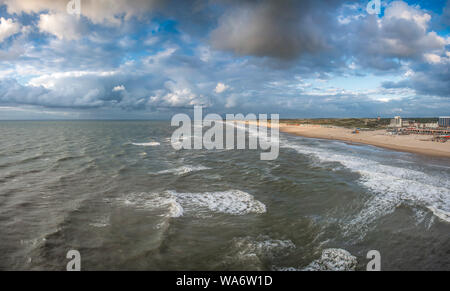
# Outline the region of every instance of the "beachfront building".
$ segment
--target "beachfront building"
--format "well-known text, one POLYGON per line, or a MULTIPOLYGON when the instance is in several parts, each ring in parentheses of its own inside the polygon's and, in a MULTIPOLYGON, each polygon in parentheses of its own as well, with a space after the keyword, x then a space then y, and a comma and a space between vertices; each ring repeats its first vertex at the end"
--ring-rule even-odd
POLYGON ((409 127, 413 126, 414 122, 414 121, 407 120, 403 120, 402 123, 402 127, 409 127))
POLYGON ((440 127, 450 127, 450 116, 446 116, 444 117, 439 117, 439 122, 438 122, 440 127))
POLYGON ((395 116, 394 119, 391 119, 390 126, 391 127, 401 128, 403 126, 402 119, 400 116, 395 116))
POLYGON ((413 127, 418 128, 425 129, 429 128, 430 129, 437 129, 439 126, 438 122, 430 123, 423 123, 415 122, 413 125, 413 127))
POLYGON ((425 128, 438 128, 439 126, 438 122, 434 122, 436 123, 425 123, 425 128))

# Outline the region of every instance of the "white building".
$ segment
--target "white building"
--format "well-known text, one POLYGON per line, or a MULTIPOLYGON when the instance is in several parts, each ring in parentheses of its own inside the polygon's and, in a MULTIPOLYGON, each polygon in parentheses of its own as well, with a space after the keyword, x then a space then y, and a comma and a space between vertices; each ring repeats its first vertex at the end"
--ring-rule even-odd
POLYGON ((400 116, 395 116, 394 119, 391 119, 390 127, 394 127, 401 128, 403 126, 402 119, 400 116))
POLYGON ((436 123, 425 123, 425 128, 438 128, 439 126, 438 122, 434 122, 436 123))

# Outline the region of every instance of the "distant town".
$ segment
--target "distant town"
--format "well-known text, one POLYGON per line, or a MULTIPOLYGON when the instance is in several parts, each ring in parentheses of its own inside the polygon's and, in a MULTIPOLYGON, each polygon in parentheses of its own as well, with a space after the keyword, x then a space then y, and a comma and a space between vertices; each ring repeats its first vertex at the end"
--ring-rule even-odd
POLYGON ((363 131, 379 130, 384 129, 388 135, 408 135, 412 134, 425 135, 430 135, 432 141, 445 142, 450 139, 450 116, 444 116, 436 118, 403 118, 400 116, 396 116, 393 118, 340 118, 334 119, 330 118, 312 119, 286 119, 280 120, 280 123, 289 126, 317 125, 323 127, 340 127, 352 129, 354 134, 357 134, 363 131))
POLYGON ((450 116, 441 117, 440 116, 436 122, 423 122, 416 120, 408 119, 404 119, 400 116, 395 116, 391 121, 388 127, 388 132, 395 134, 414 134, 433 135, 435 141, 446 142, 450 137, 450 116))

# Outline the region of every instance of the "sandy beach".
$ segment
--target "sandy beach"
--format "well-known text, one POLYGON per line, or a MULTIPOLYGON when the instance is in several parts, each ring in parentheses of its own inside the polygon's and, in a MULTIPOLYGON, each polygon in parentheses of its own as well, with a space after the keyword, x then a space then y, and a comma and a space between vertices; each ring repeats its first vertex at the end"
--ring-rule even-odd
POLYGON ((446 157, 450 158, 450 142, 445 143, 435 142, 431 141, 432 136, 424 135, 387 135, 386 130, 362 131, 357 134, 353 134, 351 129, 335 127, 328 127, 309 125, 300 125, 300 126, 280 124, 280 131, 307 137, 347 141, 347 142, 367 144, 394 150, 409 152, 442 157, 446 157))
POLYGON ((341 127, 314 125, 303 124, 299 125, 290 125, 283 123, 279 123, 280 131, 306 137, 323 139, 338 140, 353 143, 358 143, 371 145, 394 150, 422 154, 432 156, 443 157, 450 158, 450 142, 443 143, 431 141, 432 136, 426 135, 388 135, 386 130, 361 131, 359 134, 352 134, 353 130, 341 127))

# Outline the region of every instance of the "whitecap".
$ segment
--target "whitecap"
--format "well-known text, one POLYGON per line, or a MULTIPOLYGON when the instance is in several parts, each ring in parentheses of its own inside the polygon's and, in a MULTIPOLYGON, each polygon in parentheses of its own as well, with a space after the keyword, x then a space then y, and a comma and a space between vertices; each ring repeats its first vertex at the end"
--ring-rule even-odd
POLYGON ((185 212, 189 212, 197 216, 202 212, 209 212, 224 213, 234 215, 242 215, 254 213, 259 214, 266 212, 266 207, 262 202, 255 200, 253 196, 245 192, 238 190, 228 190, 230 191, 216 192, 190 193, 179 193, 175 191, 166 191, 159 193, 132 193, 116 199, 122 203, 122 204, 140 209, 152 210, 159 209, 165 210, 165 216, 172 217, 182 217, 185 212))
POLYGON ((158 142, 148 142, 146 143, 131 143, 132 145, 139 146, 158 146, 161 144, 158 142))
POLYGON ((167 191, 170 193, 183 205, 187 207, 196 209, 197 208, 206 209, 213 212, 225 213, 235 215, 243 215, 253 213, 260 214, 266 212, 266 206, 261 202, 255 199, 251 194, 238 190, 227 190, 229 191, 217 192, 189 193, 178 193, 175 191, 167 191))
POLYGON ((261 257, 273 257, 282 253, 286 253, 296 248, 295 244, 290 240, 285 240, 273 239, 268 236, 262 235, 256 238, 248 237, 238 238, 234 239, 233 243, 233 247, 239 250, 239 254, 246 256, 250 255, 251 256, 255 255, 261 257))
POLYGON ((331 248, 323 250, 320 258, 312 262, 307 266, 303 268, 299 267, 273 267, 272 269, 275 271, 355 271, 357 266, 357 258, 344 249, 331 248))
POLYGON ((332 248, 330 249, 325 249, 322 253, 321 258, 314 261, 301 270, 308 271, 355 271, 357 264, 357 260, 355 256, 351 255, 348 251, 341 249, 332 248))
POLYGON ((184 211, 182 206, 178 203, 174 197, 165 193, 142 193, 132 193, 122 197, 116 199, 121 202, 127 206, 132 206, 139 209, 145 209, 149 210, 158 209, 162 209, 166 212, 163 216, 175 218, 182 216, 184 211))
POLYGON ((447 222, 450 222, 450 212, 444 211, 436 208, 432 206, 429 206, 428 209, 433 212, 434 215, 439 218, 447 222))
POLYGON ((201 166, 183 166, 176 168, 165 170, 159 171, 155 173, 158 174, 169 174, 169 173, 177 175, 182 175, 196 171, 208 170, 211 168, 206 167, 199 165, 201 166))
POLYGON ((225 255, 223 263, 227 269, 230 266, 242 266, 249 270, 263 270, 265 267, 265 263, 274 259, 287 256, 296 248, 295 244, 290 240, 273 239, 266 235, 261 235, 257 237, 239 237, 232 240, 230 251, 225 255))
POLYGON ((396 166, 386 165, 370 159, 348 154, 343 154, 335 152, 331 149, 322 148, 298 145, 287 142, 282 147, 291 148, 302 154, 310 156, 314 158, 320 163, 324 163, 337 162, 350 170, 360 174, 359 183, 365 187, 373 193, 366 203, 364 208, 355 216, 348 221, 344 222, 343 228, 346 235, 353 233, 358 233, 361 239, 364 236, 370 224, 379 218, 395 211, 398 206, 402 204, 410 205, 414 207, 418 206, 427 208, 435 215, 448 222, 448 214, 450 211, 450 182, 444 178, 439 176, 432 176, 420 171, 396 166))

